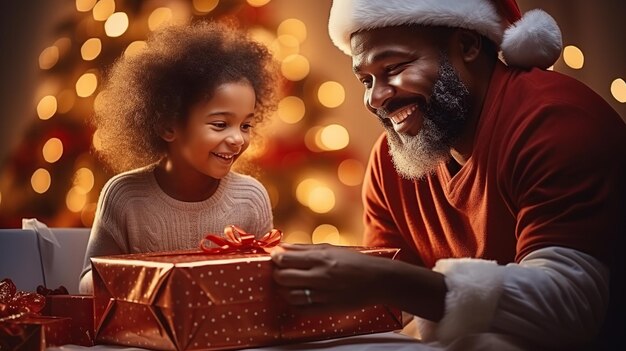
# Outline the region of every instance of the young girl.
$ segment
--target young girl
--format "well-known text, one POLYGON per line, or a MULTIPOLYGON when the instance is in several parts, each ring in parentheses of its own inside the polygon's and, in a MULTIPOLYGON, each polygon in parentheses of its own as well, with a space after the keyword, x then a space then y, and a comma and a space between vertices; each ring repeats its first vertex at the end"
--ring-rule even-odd
POLYGON ((224 24, 198 23, 190 26, 167 28, 153 35, 147 42, 147 48, 135 57, 122 57, 116 61, 96 105, 94 122, 101 144, 97 151, 105 162, 114 170, 122 173, 112 177, 102 189, 87 249, 80 285, 80 293, 92 293, 91 256, 197 248, 202 237, 208 233, 221 233, 226 225, 234 224, 260 237, 272 228, 272 213, 267 192, 257 180, 231 171, 232 165, 248 147, 255 126, 275 108, 277 79, 271 55, 265 47, 251 40, 244 34, 224 24))

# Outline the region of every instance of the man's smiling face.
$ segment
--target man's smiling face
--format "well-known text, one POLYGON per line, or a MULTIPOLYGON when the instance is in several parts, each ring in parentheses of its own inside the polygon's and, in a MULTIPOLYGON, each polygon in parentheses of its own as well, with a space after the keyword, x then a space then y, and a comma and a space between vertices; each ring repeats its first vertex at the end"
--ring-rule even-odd
POLYGON ((435 44, 434 28, 423 28, 412 26, 399 26, 356 32, 351 39, 353 67, 356 77, 365 85, 364 102, 367 108, 377 116, 387 131, 389 146, 396 169, 403 176, 409 179, 418 179, 434 171, 439 163, 450 158, 450 149, 453 143, 460 135, 466 123, 469 107, 469 92, 442 51, 442 46, 435 44))

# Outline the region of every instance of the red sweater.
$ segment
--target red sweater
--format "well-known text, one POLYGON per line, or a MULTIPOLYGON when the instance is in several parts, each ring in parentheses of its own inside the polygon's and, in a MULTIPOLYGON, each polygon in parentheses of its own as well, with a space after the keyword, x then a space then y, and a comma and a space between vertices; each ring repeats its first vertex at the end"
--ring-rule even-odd
POLYGON ((389 246, 402 248, 402 259, 429 267, 441 258, 471 257, 495 260, 502 264, 517 261, 533 250, 554 245, 577 249, 608 263, 612 240, 618 235, 625 235, 626 126, 618 114, 600 97, 580 82, 556 72, 534 69, 530 71, 514 70, 498 62, 493 74, 477 128, 471 157, 456 175, 451 176, 444 163, 440 165, 435 174, 418 181, 411 181, 401 178, 394 169, 385 136, 381 136, 373 148, 363 189, 365 230, 364 244, 370 246, 389 246))

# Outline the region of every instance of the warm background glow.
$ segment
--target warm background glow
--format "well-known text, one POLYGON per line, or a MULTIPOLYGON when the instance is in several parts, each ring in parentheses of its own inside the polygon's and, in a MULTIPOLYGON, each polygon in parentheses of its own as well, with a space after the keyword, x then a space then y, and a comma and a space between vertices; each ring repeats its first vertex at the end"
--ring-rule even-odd
MULTIPOLYGON (((278 63, 284 81, 277 111, 258 131, 263 140, 250 148, 243 157, 249 157, 250 167, 240 170, 256 176, 267 189, 274 213, 275 226, 283 230, 287 241, 300 243, 325 242, 344 245, 360 244, 363 225, 360 193, 371 145, 383 130, 362 104, 363 88, 351 72, 351 59, 334 48, 327 34, 327 17, 331 0, 165 0, 143 1, 117 0, 32 0, 28 1, 7 1, 2 23, 20 23, 19 27, 7 28, 2 44, 3 112, 0 122, 0 227, 19 227, 23 218, 37 218, 51 226, 91 226, 99 194, 104 184, 112 175, 95 156, 93 151, 101 147, 102 141, 96 131, 87 123, 100 99, 102 82, 109 67, 117 57, 138 55, 146 46, 146 38, 153 31, 168 25, 186 23, 191 20, 228 18, 236 22, 256 40, 268 46, 278 63), (20 21, 7 21, 19 15, 20 21)), ((540 6, 555 17, 563 32, 564 52, 551 69, 577 78, 590 86, 626 119, 626 37, 621 18, 626 11, 626 1, 593 2, 578 0, 564 2, 531 0, 517 0, 523 11, 540 6)))

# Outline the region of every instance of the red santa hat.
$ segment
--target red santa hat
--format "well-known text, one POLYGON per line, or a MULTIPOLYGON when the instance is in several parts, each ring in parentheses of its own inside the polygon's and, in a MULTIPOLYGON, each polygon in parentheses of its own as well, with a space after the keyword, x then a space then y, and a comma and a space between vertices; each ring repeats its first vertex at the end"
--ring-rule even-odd
POLYGON ((526 68, 537 67, 545 69, 554 64, 560 55, 562 47, 561 33, 555 20, 544 11, 538 9, 527 11, 523 17, 515 0, 333 0, 329 20, 329 33, 332 41, 342 52, 351 55, 350 36, 355 32, 377 28, 410 24, 455 27, 473 30, 487 37, 499 46, 506 61, 509 65, 526 68))

